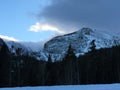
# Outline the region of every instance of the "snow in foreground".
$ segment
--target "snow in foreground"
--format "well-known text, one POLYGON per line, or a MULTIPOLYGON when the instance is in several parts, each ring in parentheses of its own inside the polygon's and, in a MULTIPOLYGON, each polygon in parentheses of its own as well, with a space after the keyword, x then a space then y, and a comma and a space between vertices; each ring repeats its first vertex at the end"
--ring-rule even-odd
POLYGON ((120 84, 107 84, 105 85, 75 85, 61 86, 47 86, 33 87, 24 87, 10 88, 0 88, 0 90, 120 90, 120 84))

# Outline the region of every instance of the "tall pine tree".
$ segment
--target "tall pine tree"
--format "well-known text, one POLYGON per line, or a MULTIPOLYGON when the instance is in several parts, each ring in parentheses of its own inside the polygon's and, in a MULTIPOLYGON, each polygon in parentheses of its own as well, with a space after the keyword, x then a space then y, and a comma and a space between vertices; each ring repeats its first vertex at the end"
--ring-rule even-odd
POLYGON ((77 74, 78 76, 77 72, 78 74, 77 70, 78 72, 77 67, 77 59, 75 55, 74 50, 71 45, 71 43, 69 46, 66 54, 65 57, 64 56, 62 63, 64 64, 61 66, 65 66, 63 68, 64 72, 63 70, 64 75, 63 73, 64 81, 63 79, 64 83, 65 84, 74 84, 78 83, 78 79, 77 74))

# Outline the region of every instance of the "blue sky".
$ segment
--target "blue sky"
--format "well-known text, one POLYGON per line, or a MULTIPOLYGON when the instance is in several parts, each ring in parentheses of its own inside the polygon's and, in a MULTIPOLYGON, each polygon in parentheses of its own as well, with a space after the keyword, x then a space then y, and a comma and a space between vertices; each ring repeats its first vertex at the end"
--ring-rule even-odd
POLYGON ((24 41, 38 41, 47 39, 56 35, 64 34, 67 33, 75 31, 81 29, 79 28, 87 27, 115 34, 120 36, 120 4, 119 6, 120 0, 91 0, 93 1, 87 0, 1 0, 0 3, 0 35, 8 36, 11 37, 24 41))
POLYGON ((48 4, 47 3, 46 0, 1 0, 0 3, 0 12, 1 10, 0 17, 0 35, 3 35, 13 37, 20 40, 27 41, 38 41, 42 39, 47 39, 51 34, 52 36, 52 32, 47 31, 43 32, 38 32, 40 33, 34 32, 30 32, 29 30, 30 26, 35 24, 36 22, 40 22, 39 21, 35 16, 36 13, 41 11, 44 6, 48 4))

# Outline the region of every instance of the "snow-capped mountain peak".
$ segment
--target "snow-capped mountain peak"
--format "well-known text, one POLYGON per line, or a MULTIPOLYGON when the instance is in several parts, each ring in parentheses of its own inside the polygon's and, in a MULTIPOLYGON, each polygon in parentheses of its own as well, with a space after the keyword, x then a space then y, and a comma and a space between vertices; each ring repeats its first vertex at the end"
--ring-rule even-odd
POLYGON ((1 37, 1 34, 0 37, 1 38, 2 38, 9 48, 9 49, 12 53, 16 53, 16 49, 21 48, 22 50, 22 54, 26 54, 37 58, 38 60, 42 59, 43 60, 47 60, 49 54, 50 54, 53 60, 61 60, 64 56, 67 50, 69 45, 71 44, 72 48, 73 48, 76 55, 77 56, 78 56, 85 53, 89 51, 90 47, 90 43, 94 40, 95 41, 96 49, 105 48, 111 47, 116 45, 120 45, 120 38, 106 33, 104 32, 98 31, 94 29, 94 30, 90 28, 83 28, 75 32, 59 36, 55 37, 48 41, 46 43, 42 41, 43 42, 26 42, 16 41, 16 39, 8 39, 4 37, 1 37))
POLYGON ((60 36, 55 37, 47 42, 45 43, 44 47, 44 51, 52 54, 53 56, 54 58, 54 56, 59 57, 59 55, 62 55, 63 57, 64 53, 66 53, 68 46, 71 44, 73 48, 75 51, 76 55, 85 53, 89 51, 91 41, 95 40, 93 41, 95 41, 96 49, 102 48, 106 48, 111 47, 116 45, 120 45, 120 38, 119 38, 115 36, 110 35, 100 31, 94 30, 90 28, 83 28, 75 32, 68 34, 60 36), (58 56, 55 55, 57 54, 58 56))
POLYGON ((83 28, 79 30, 76 32, 80 34, 84 34, 88 35, 94 32, 96 30, 92 30, 91 28, 83 28))

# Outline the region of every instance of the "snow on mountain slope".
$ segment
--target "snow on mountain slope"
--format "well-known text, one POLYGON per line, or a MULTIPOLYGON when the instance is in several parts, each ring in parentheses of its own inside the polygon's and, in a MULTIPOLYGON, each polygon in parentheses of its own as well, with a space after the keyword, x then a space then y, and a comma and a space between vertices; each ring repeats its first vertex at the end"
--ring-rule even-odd
POLYGON ((81 54, 85 53, 89 51, 91 41, 94 40, 95 40, 96 49, 103 48, 111 47, 116 45, 120 45, 120 38, 107 34, 106 33, 95 30, 93 30, 89 28, 82 28, 81 30, 68 34, 60 36, 55 37, 47 42, 45 43, 44 47, 44 51, 51 54, 52 57, 56 56, 57 58, 56 54, 58 54, 58 58, 56 59, 61 59, 59 58, 61 54, 62 56, 60 57, 64 56, 64 55, 67 50, 69 45, 71 44, 73 48, 74 49, 76 54, 81 54))
POLYGON ((30 49, 34 52, 38 52, 42 50, 44 45, 45 44, 41 41, 37 42, 21 42, 21 44, 28 48, 29 49, 30 49))
POLYGON ((9 49, 12 53, 16 53, 16 50, 19 48, 23 49, 22 50, 22 51, 21 55, 26 54, 28 53, 28 49, 23 45, 18 42, 10 41, 5 41, 7 45, 9 48, 9 49))
POLYGON ((35 51, 40 51, 42 47, 43 47, 42 42, 25 42, 15 39, 15 38, 2 35, 0 35, 0 39, 1 38, 5 41, 3 42, 7 42, 6 43, 10 49, 13 45, 15 48, 21 48, 26 49, 30 51, 30 50, 35 51))
POLYGON ((56 60, 61 60, 64 56, 67 50, 70 43, 75 51, 76 56, 80 56, 78 55, 83 54, 89 51, 91 41, 95 40, 96 49, 102 48, 106 48, 111 47, 116 45, 120 45, 120 38, 116 37, 117 36, 110 35, 100 31, 95 30, 88 28, 82 28, 82 29, 75 32, 59 36, 53 38, 45 43, 45 41, 35 42, 22 42, 13 38, 6 37, 6 36, 4 37, 0 35, 0 38, 2 38, 9 48, 9 49, 12 53, 16 53, 16 49, 18 48, 22 48, 22 54, 26 54, 37 58, 39 60, 47 60, 47 59, 50 53, 51 56, 53 61, 56 60))
POLYGON ((102 84, 100 85, 73 85, 59 86, 41 86, 37 87, 39 86, 35 87, 23 87, 9 88, 0 88, 0 90, 120 90, 120 84, 102 84))
POLYGON ((44 41, 34 42, 25 42, 17 40, 12 38, 12 40, 10 37, 10 40, 8 36, 6 36, 0 35, 0 39, 1 37, 0 42, 3 40, 5 42, 9 49, 11 53, 14 53, 12 54, 16 55, 16 50, 19 48, 23 49, 22 50, 21 55, 28 55, 34 57, 38 60, 47 60, 47 57, 43 51, 43 49, 44 41))

